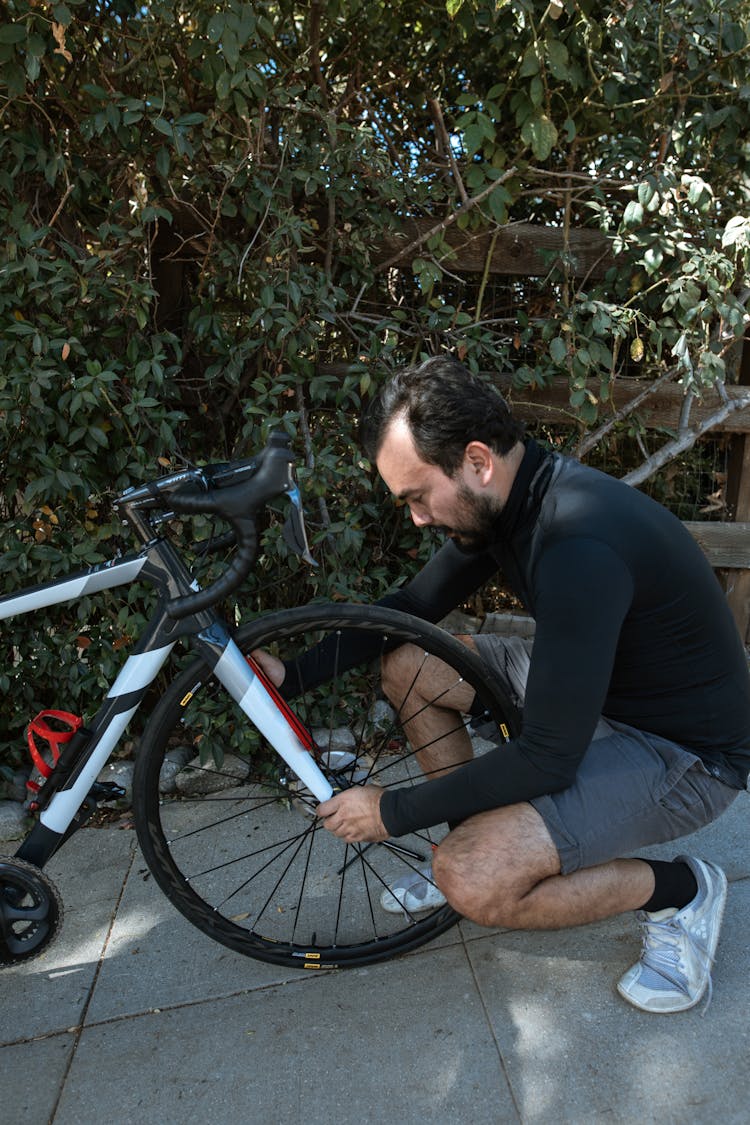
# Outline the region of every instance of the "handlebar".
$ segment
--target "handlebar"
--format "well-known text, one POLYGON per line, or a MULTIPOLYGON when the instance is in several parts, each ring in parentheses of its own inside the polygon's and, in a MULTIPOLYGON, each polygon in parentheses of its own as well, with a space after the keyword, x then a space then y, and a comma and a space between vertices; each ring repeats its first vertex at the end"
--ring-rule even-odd
POLYGON ((168 515, 217 515, 232 526, 238 549, 226 571, 207 588, 171 599, 165 608, 169 616, 178 620, 216 604, 240 586, 251 570, 257 551, 256 515, 270 500, 285 493, 293 503, 290 514, 294 540, 304 558, 312 563, 308 547, 300 498, 293 471, 294 459, 288 434, 277 432, 271 434, 265 448, 256 458, 184 471, 128 490, 119 497, 117 505, 144 541, 152 537, 154 529, 147 512, 156 509, 168 515))

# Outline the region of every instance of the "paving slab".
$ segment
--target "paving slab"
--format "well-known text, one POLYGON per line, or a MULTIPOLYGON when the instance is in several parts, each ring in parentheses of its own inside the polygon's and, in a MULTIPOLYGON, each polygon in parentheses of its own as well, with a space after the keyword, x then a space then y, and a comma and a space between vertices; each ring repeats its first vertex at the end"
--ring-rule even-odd
POLYGON ((615 991, 616 981, 637 958, 641 947, 632 916, 622 916, 599 924, 551 933, 504 933, 471 942, 468 952, 524 1125, 597 1125, 603 1123, 665 1122, 669 1125, 712 1125, 716 1119, 744 1125, 750 1118, 750 1074, 744 1064, 750 1043, 747 1015, 747 983, 750 967, 745 925, 750 911, 750 880, 732 883, 715 969, 712 999, 687 1012, 665 1016, 643 1013, 624 1002, 615 991))
POLYGON ((39 1125, 50 1121, 61 1091, 75 1046, 75 1035, 64 1033, 43 1039, 21 1044, 0 1047, 0 1103, 3 1120, 14 1125, 39 1125))
POLYGON ((89 1022, 93 1022, 227 996, 299 978, 300 972, 262 963, 232 951, 209 938, 185 919, 167 899, 148 872, 139 850, 126 883, 88 1014, 89 1022))
POLYGON ((724 866, 732 885, 716 964, 712 1002, 684 1014, 660 1017, 637 1012, 617 996, 614 983, 639 954, 639 931, 631 915, 557 933, 488 931, 464 922, 434 943, 404 958, 368 969, 312 974, 265 965, 222 948, 195 929, 167 902, 146 871, 132 832, 114 828, 81 830, 48 866, 66 902, 66 923, 61 936, 39 960, 3 972, 0 1043, 0 1101, 4 1120, 92 1125, 105 1113, 120 1125, 154 1119, 167 1125, 246 1123, 368 1125, 454 1122, 593 1125, 601 1122, 712 1125, 717 1117, 731 1125, 750 1120, 750 1078, 744 1063, 750 1044, 746 1011, 750 955, 746 935, 750 909, 749 795, 744 793, 718 822, 683 840, 644 852, 669 859, 680 851, 701 856, 724 866))
POLYGON ((173 1125, 275 1122, 279 1125, 364 1125, 418 1125, 451 1125, 468 1117, 474 1125, 495 1125, 518 1120, 474 978, 462 947, 454 946, 367 969, 303 977, 295 982, 214 1001, 87 1027, 83 1032, 55 1119, 55 1125, 87 1125, 95 1119, 94 1088, 105 1089, 119 1125, 141 1125, 145 1119, 173 1125))
POLYGON ((730 880, 728 903, 714 971, 712 1001, 680 1015, 658 1016, 642 1013, 626 1004, 615 991, 616 982, 640 953, 639 930, 631 913, 598 924, 552 933, 484 932, 463 922, 468 951, 524 1125, 623 1123, 658 1121, 683 1125, 684 1121, 712 1125, 716 1118, 739 1125, 750 1120, 750 1075, 730 1060, 746 1057, 750 1038, 746 1016, 750 962, 746 925, 750 915, 750 855, 747 844, 750 821, 750 794, 744 792, 720 819, 707 827, 676 842, 642 850, 638 854, 668 859, 678 854, 694 854, 722 865, 730 880))

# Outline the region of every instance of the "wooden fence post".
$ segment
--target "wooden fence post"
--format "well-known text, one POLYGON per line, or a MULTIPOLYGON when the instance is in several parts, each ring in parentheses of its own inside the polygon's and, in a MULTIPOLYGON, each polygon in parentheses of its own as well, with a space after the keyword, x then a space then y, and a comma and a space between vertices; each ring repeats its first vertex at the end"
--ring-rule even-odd
MULTIPOLYGON (((727 507, 731 519, 736 522, 750 522, 750 436, 746 433, 732 435, 730 446, 726 492, 727 507)), ((725 572, 724 580, 728 600, 744 643, 748 641, 750 628, 750 569, 725 572)), ((745 386, 750 385, 750 336, 746 336, 743 342, 739 371, 739 384, 745 386)))

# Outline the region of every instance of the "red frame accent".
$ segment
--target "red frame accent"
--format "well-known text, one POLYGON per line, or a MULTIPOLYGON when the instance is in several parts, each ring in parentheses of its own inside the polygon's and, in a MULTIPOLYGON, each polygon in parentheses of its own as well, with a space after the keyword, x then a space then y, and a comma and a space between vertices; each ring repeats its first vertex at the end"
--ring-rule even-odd
POLYGON ((292 710, 257 662, 252 656, 246 656, 246 660, 263 685, 305 749, 317 757, 317 747, 310 732, 292 710))

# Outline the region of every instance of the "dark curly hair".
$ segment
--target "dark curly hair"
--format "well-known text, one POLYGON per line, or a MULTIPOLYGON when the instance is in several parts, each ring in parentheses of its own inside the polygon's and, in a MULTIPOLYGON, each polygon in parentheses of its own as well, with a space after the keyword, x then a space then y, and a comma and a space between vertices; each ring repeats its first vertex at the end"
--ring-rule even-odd
POLYGON ((504 400, 494 388, 468 371, 466 367, 450 356, 432 358, 418 365, 404 368, 392 376, 369 407, 363 419, 360 432, 361 444, 367 456, 374 464, 392 419, 402 414, 409 426, 419 456, 425 461, 439 467, 449 476, 454 476, 462 464, 466 445, 473 440, 484 442, 493 452, 505 456, 523 436, 523 426, 513 416, 504 400))

